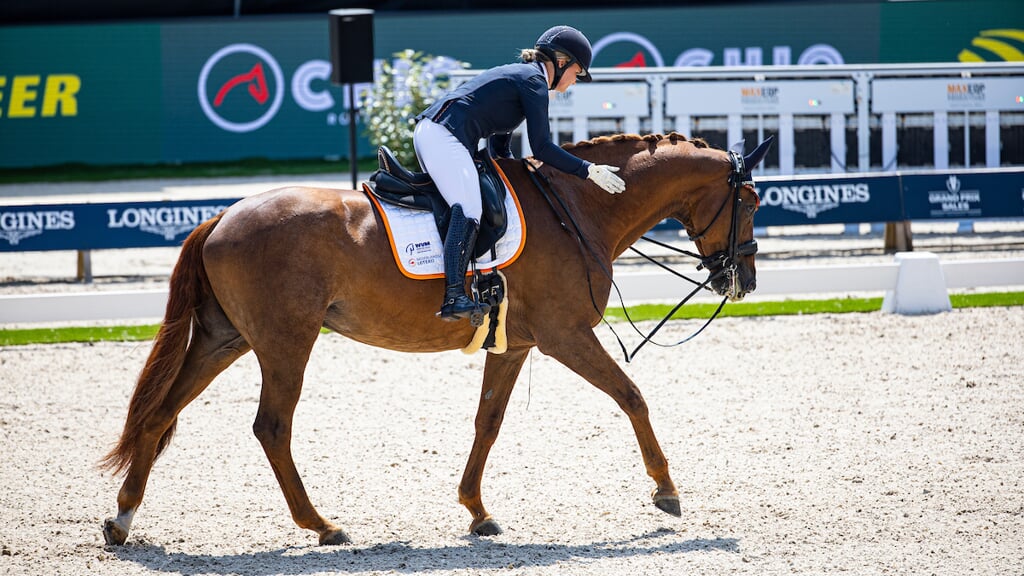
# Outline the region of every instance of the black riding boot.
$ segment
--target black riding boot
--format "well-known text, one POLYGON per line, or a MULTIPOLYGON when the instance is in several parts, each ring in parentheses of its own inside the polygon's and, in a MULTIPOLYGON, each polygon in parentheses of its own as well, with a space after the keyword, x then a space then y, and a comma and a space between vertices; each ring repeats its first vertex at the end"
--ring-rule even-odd
POLYGON ((450 321, 470 317, 476 313, 482 322, 482 314, 487 313, 486 304, 482 307, 467 296, 465 288, 465 276, 470 258, 479 230, 479 223, 474 219, 466 219, 459 203, 451 207, 451 216, 444 244, 444 266, 446 282, 444 301, 438 314, 443 320, 450 321))

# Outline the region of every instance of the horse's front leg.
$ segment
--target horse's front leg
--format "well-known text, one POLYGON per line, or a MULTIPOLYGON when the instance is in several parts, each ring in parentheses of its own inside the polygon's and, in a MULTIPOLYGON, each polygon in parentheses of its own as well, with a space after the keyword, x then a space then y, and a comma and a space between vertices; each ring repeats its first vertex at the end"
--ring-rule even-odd
POLYGON ((638 388, 603 348, 590 327, 581 328, 579 338, 560 337, 547 342, 538 342, 538 349, 557 360, 612 397, 629 418, 634 430, 642 455, 648 475, 653 478, 657 486, 652 495, 655 506, 661 510, 675 516, 681 516, 678 493, 670 475, 667 461, 656 438, 649 419, 647 404, 638 388))
POLYGON ((481 497, 481 479, 489 452, 496 439, 503 420, 504 413, 517 377, 528 354, 529 348, 524 350, 510 350, 503 354, 488 354, 486 359, 481 394, 475 424, 476 433, 471 451, 459 488, 459 500, 473 516, 470 532, 482 536, 499 535, 502 531, 498 523, 489 515, 483 505, 481 497))

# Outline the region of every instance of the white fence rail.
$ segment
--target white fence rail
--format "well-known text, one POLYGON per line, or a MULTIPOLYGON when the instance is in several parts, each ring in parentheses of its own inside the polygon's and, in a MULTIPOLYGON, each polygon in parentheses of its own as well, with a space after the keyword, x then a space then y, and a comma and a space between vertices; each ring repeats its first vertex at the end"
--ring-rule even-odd
MULTIPOLYGON (((167 299, 167 290, 145 290, 141 291, 108 291, 84 293, 0 296, 0 324, 19 324, 121 320, 160 319, 163 315, 167 299)), ((890 292, 896 289, 900 263, 842 266, 814 266, 763 268, 758 270, 757 296, 791 296, 803 294, 817 294, 863 292, 890 292)), ((947 288, 976 288, 1024 286, 1024 259, 948 261, 940 264, 947 288)), ((639 273, 620 273, 615 277, 627 304, 678 300, 688 287, 663 272, 639 273)))
MULTIPOLYGON (((795 296, 803 294, 818 294, 892 291, 896 287, 900 264, 894 263, 841 266, 814 266, 758 268, 756 296, 795 296)), ((968 260, 940 262, 946 288, 956 289, 1024 286, 1024 259, 1003 259, 999 260, 968 260)), ((678 299, 682 293, 683 282, 674 282, 663 272, 640 273, 616 275, 616 280, 627 304, 678 299)))

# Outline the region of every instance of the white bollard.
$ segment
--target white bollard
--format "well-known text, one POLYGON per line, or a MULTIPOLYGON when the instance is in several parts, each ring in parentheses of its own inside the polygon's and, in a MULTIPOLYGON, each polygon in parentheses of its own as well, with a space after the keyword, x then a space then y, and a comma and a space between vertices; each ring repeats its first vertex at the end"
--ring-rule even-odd
POLYGON ((926 252, 902 252, 895 255, 895 262, 898 266, 896 282, 893 289, 886 291, 881 308, 882 312, 910 315, 919 314, 930 314, 952 310, 943 272, 937 254, 926 252))

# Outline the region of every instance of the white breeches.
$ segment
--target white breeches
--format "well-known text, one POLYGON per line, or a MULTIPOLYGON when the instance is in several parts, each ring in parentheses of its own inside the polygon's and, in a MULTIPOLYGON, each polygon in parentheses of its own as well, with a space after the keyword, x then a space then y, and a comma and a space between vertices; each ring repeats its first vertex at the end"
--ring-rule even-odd
POLYGON ((468 150, 448 129, 428 119, 422 119, 417 123, 414 133, 414 148, 422 168, 429 173, 448 205, 461 204, 465 217, 479 221, 482 213, 482 205, 478 173, 468 150))

